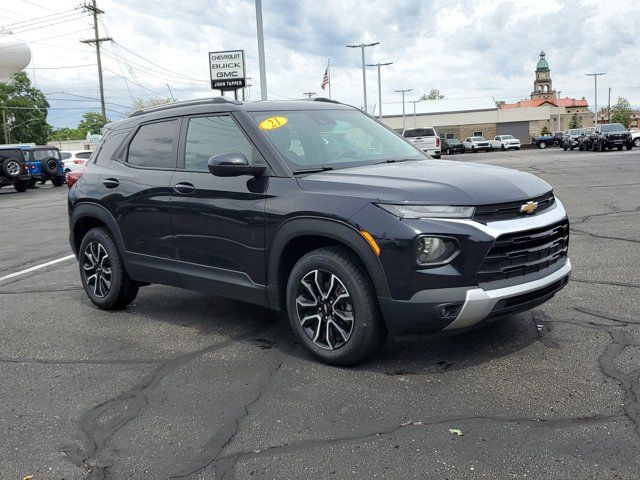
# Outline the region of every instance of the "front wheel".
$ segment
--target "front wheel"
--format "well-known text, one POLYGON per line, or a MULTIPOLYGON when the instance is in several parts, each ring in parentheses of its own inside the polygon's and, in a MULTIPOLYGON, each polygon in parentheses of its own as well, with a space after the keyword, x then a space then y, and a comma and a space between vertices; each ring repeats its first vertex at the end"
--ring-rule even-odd
POLYGON ((51 180, 54 187, 59 187, 65 184, 65 178, 63 177, 53 177, 51 180))
POLYGON ((504 144, 501 145, 501 150, 504 151, 506 150, 506 148, 504 144))
POLYGON ((359 261, 351 252, 341 247, 327 247, 312 251, 305 255, 296 263, 289 276, 286 293, 288 316, 294 332, 307 349, 324 362, 335 365, 352 365, 360 362, 380 348, 384 342, 387 332, 379 311, 374 288, 366 271, 359 261))
POLYGON ((28 188, 28 182, 27 180, 23 180, 14 183, 14 187, 17 192, 25 192, 28 188))
POLYGON ((638 137, 634 139, 633 145, 636 147, 640 148, 640 137, 638 137))
POLYGON ((547 147, 547 143, 543 141, 539 143, 538 146, 541 149, 545 149, 547 147))
POLYGON ((101 309, 110 310, 123 308, 129 304, 135 299, 139 288, 138 284, 130 279, 124 267, 123 261, 109 232, 105 228, 99 227, 91 230, 83 237, 78 253, 79 267, 82 284, 85 291, 92 303, 101 309))

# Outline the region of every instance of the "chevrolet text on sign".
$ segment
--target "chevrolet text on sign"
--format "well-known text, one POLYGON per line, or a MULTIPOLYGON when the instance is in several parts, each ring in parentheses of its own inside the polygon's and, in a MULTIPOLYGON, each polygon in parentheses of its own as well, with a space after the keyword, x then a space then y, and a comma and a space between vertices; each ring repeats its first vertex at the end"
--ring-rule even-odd
POLYGON ((236 50, 234 51, 210 52, 209 56, 211 80, 211 89, 234 90, 245 86, 245 73, 244 50, 236 50))

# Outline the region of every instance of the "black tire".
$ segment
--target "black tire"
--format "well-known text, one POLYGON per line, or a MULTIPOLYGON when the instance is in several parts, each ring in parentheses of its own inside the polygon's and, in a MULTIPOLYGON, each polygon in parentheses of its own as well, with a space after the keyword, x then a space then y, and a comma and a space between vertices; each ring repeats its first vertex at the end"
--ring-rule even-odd
POLYGON ((37 179, 33 177, 27 181, 28 183, 28 188, 32 188, 36 185, 37 181, 37 179))
POLYGON ((59 187, 65 184, 65 177, 59 177, 61 176, 57 177, 53 177, 51 180, 52 183, 54 187, 59 187))
POLYGON ((568 148, 565 144, 565 146, 563 146, 563 150, 566 151, 568 150, 568 148))
POLYGON ((5 158, 0 164, 0 168, 2 175, 10 179, 16 179, 20 177, 22 168, 19 161, 12 158, 5 158))
POLYGON ((37 182, 41 185, 42 185, 46 184, 47 180, 46 178, 43 178, 41 179, 37 182))
POLYGON ((623 147, 623 145, 618 145, 617 148, 618 151, 622 151, 623 147))
POLYGON ((42 160, 42 169, 44 173, 50 176, 56 175, 59 167, 58 162, 54 157, 47 157, 42 160))
POLYGON ((576 148, 575 147, 573 144, 570 148, 571 152, 572 151, 576 148))
POLYGON ((114 241, 106 228, 100 227, 90 230, 83 238, 78 253, 80 277, 85 291, 92 303, 101 309, 112 310, 124 308, 134 300, 138 293, 139 285, 130 279, 126 271, 121 257, 114 241), (106 283, 100 280, 101 272, 104 279, 108 276, 110 284, 106 289, 106 283), (93 281, 89 278, 95 273, 96 277, 93 281), (86 268, 93 264, 97 268, 86 268), (101 252, 106 252, 107 260, 101 252), (110 269, 107 275, 106 268, 110 269))
POLYGON ((541 141, 538 145, 538 148, 543 149, 545 149, 547 147, 547 143, 545 141, 541 141))
POLYGON ((633 145, 636 147, 640 148, 640 136, 636 138, 635 138, 633 142, 633 145))
POLYGON ((517 147, 515 148, 517 151, 521 149, 521 147, 517 147))
POLYGON ((347 249, 340 247, 328 247, 315 250, 303 256, 294 266, 288 280, 286 294, 289 321, 296 335, 309 351, 326 363, 343 366, 352 365, 360 362, 378 350, 386 339, 387 331, 382 319, 377 302, 375 290, 366 271, 357 258, 347 249), (342 330, 348 334, 345 341, 345 335, 338 336, 338 329, 325 320, 330 319, 333 324, 340 323, 342 330), (314 278, 313 290, 305 289, 304 279, 314 278), (306 328, 301 325, 301 314, 305 318, 310 318, 306 328), (329 292, 325 300, 314 300, 326 292, 329 292), (351 323, 344 321, 342 315, 352 316, 351 323), (340 315, 336 314, 336 305, 343 305, 340 315), (331 301, 344 293, 348 295, 341 300, 331 301), (309 305, 300 305, 305 300, 309 301, 309 305), (316 282, 315 272, 320 272, 316 282), (325 291, 320 290, 319 283, 325 291))
POLYGON ((454 153, 453 149, 451 148, 450 147, 447 151, 448 156, 449 155, 453 155, 454 153))
POLYGON ((504 144, 501 145, 501 150, 504 151, 506 150, 506 148, 504 144))
POLYGON ((599 145, 600 149, 600 152, 604 152, 606 151, 606 147, 604 142, 602 140, 599 145))
POLYGON ((433 158, 438 159, 442 158, 441 157, 441 155, 439 152, 438 154, 434 154, 433 157, 433 158))
POLYGON ((626 144, 626 149, 628 150, 632 150, 632 149, 634 145, 634 144, 630 142, 626 144))
POLYGON ((22 180, 14 183, 14 187, 17 192, 25 192, 28 188, 28 181, 26 180, 22 180))

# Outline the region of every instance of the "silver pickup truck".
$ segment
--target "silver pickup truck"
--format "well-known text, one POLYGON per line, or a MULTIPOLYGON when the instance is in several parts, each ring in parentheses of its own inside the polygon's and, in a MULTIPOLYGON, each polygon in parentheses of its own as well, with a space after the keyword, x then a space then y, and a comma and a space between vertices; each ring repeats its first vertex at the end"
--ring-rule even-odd
POLYGON ((403 130, 402 136, 418 148, 434 158, 440 158, 441 154, 441 141, 434 128, 432 127, 421 127, 419 128, 408 128, 403 130))

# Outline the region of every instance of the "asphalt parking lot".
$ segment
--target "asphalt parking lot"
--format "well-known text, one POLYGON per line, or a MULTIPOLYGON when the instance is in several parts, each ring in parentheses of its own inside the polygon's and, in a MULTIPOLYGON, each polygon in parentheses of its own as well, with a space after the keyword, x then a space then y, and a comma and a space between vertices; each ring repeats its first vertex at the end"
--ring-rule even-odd
POLYGON ((551 183, 569 211, 572 223, 570 254, 574 268, 571 283, 550 302, 530 312, 462 334, 388 341, 380 355, 357 368, 345 369, 318 364, 297 344, 284 319, 265 309, 208 295, 160 286, 145 287, 130 307, 120 312, 104 312, 92 307, 81 288, 75 260, 68 260, 6 280, 1 277, 71 254, 67 238, 66 189, 46 185, 21 195, 6 186, 0 192, 0 478, 5 479, 131 479, 295 479, 300 478, 485 479, 638 479, 640 470, 640 150, 596 153, 551 149, 457 155, 452 159, 509 166, 532 172, 551 183))

